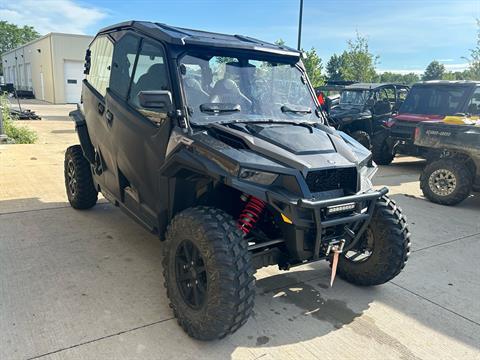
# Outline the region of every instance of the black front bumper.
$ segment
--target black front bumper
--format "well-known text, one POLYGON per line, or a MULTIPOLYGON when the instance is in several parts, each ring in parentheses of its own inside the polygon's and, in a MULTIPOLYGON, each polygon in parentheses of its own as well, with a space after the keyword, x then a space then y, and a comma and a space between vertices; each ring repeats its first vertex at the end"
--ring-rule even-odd
POLYGON ((366 229, 373 215, 376 201, 387 193, 389 189, 385 188, 365 193, 329 199, 316 200, 298 199, 292 199, 277 193, 267 192, 267 202, 280 213, 285 215, 293 223, 289 224, 283 220, 282 227, 285 239, 285 244, 290 253, 296 261, 314 261, 326 256, 325 250, 332 241, 345 240, 344 252, 355 246, 366 229), (354 209, 344 212, 329 214, 329 210, 333 207, 350 204, 354 209))

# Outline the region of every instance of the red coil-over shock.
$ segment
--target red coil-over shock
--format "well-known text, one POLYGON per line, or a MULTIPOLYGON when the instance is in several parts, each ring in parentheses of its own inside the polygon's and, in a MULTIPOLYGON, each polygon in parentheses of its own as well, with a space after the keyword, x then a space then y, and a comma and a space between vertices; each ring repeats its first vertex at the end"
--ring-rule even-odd
POLYGON ((246 200, 246 205, 240 215, 237 222, 238 226, 243 232, 246 236, 250 232, 260 218, 261 215, 266 205, 265 202, 253 196, 249 196, 246 200))

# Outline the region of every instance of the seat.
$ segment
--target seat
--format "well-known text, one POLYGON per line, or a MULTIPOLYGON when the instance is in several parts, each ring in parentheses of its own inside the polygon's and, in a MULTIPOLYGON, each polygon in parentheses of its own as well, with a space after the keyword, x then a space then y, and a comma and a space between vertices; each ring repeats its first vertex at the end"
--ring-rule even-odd
POLYGON ((193 111, 197 111, 199 109, 200 105, 209 102, 210 97, 208 93, 203 90, 199 81, 195 79, 187 76, 184 80, 185 89, 185 93, 187 100, 188 105, 193 111))
POLYGON ((468 107, 467 112, 468 114, 473 115, 480 115, 479 107, 474 103, 471 103, 468 107))
POLYGON ((132 97, 132 101, 135 106, 140 107, 139 102, 138 95, 140 91, 151 90, 168 90, 168 80, 165 65, 160 63, 158 63, 150 66, 146 73, 141 76, 135 84, 132 84, 132 92, 131 90, 132 97))
POLYGON ((392 110, 392 106, 389 101, 385 100, 379 100, 374 106, 373 111, 375 115, 382 115, 389 114, 392 110))
POLYGON ((252 107, 252 101, 246 96, 241 92, 237 84, 233 80, 229 79, 222 79, 217 81, 212 91, 210 98, 210 102, 215 103, 228 103, 239 104, 242 112, 249 112, 252 107))

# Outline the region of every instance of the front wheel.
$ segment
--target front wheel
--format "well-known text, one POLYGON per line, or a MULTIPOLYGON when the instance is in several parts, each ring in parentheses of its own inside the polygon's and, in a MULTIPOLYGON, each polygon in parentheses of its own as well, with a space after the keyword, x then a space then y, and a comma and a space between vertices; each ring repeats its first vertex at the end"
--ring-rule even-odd
POLYGON ((191 337, 202 340, 212 340, 224 337, 234 332, 247 321, 253 309, 255 290, 255 281, 253 268, 247 242, 231 217, 221 210, 208 207, 196 207, 187 209, 175 216, 167 230, 163 264, 165 284, 172 308, 179 324, 191 337))
POLYGON ((367 149, 370 150, 371 148, 371 140, 370 136, 367 132, 358 130, 359 131, 356 131, 352 132, 351 136, 363 146, 367 149))
POLYGON ((454 205, 459 203, 467 198, 471 192, 474 176, 467 166, 459 160, 442 158, 427 165, 422 173, 420 177, 420 186, 425 197, 433 202, 445 205, 454 205))
POLYGON ((371 152, 372 150, 372 157, 375 162, 379 165, 390 165, 393 160, 394 160, 395 156, 395 147, 390 145, 388 141, 387 142, 388 137, 383 134, 377 134, 373 136, 372 145, 371 152))
POLYGON ((345 280, 356 285, 369 286, 382 284, 389 281, 399 274, 404 267, 408 259, 410 251, 410 234, 408 230, 407 220, 393 200, 389 199, 386 195, 377 200, 376 206, 373 217, 370 223, 355 249, 348 251, 340 256, 337 271, 338 275, 345 280))

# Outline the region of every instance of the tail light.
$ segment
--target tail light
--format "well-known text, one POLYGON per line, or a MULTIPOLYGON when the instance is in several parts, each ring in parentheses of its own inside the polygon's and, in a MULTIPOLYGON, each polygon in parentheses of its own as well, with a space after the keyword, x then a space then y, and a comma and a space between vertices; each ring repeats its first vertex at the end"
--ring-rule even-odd
POLYGON ((418 138, 420 134, 420 129, 417 127, 416 126, 414 133, 414 140, 418 138))

